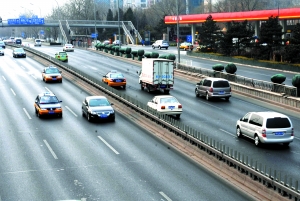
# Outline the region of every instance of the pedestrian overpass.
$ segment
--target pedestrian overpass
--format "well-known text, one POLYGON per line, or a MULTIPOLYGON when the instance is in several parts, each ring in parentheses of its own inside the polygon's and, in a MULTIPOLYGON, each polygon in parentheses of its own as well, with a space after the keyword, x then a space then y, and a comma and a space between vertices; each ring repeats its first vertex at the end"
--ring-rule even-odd
POLYGON ((69 43, 67 42, 70 41, 71 37, 75 37, 77 36, 73 30, 71 29, 78 28, 107 28, 105 29, 114 28, 119 28, 124 30, 125 36, 129 39, 132 44, 136 44, 138 39, 138 41, 139 41, 143 40, 141 36, 134 26, 131 21, 109 21, 87 20, 51 20, 45 19, 43 24, 20 24, 22 23, 9 24, 7 20, 3 20, 2 23, 2 27, 52 27, 56 27, 60 28, 61 34, 65 43, 69 43), (134 30, 133 32, 129 30, 134 30))

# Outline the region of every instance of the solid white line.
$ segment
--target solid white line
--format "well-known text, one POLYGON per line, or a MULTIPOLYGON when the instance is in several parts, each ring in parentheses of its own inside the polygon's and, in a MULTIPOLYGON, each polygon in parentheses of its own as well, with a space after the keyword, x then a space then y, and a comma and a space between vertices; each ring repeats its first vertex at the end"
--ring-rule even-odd
POLYGON ((172 199, 171 199, 163 192, 158 192, 168 201, 172 201, 172 199))
POLYGON ((25 113, 28 117, 30 119, 32 119, 29 114, 25 108, 23 108, 23 109, 25 113))
POLYGON ((15 97, 16 95, 13 89, 11 87, 11 90, 14 95, 15 97))
POLYGON ((293 138, 300 140, 300 138, 298 137, 293 136, 295 137, 293 138))
POLYGON ((33 75, 31 73, 31 75, 34 79, 38 79, 33 75))
POLYGON ((115 149, 104 140, 101 136, 97 136, 100 140, 104 142, 111 150, 115 152, 115 154, 119 154, 115 149))
POLYGON ((77 117, 77 115, 67 106, 65 106, 73 115, 77 117))
POLYGON ((237 136, 222 129, 219 129, 219 130, 228 134, 235 137, 237 136))
POLYGON ((25 67, 21 66, 20 67, 25 70, 25 67))
POLYGON ((43 140, 47 147, 51 153, 53 155, 54 159, 58 159, 58 158, 50 146, 46 140, 43 140))
POLYGON ((3 75, 2 78, 6 81, 5 77, 3 75))

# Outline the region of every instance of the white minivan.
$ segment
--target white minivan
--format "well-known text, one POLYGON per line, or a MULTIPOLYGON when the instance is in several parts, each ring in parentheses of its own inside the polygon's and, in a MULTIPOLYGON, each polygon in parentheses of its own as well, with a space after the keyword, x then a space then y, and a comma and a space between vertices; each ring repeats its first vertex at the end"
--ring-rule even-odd
POLYGON ((237 121, 236 128, 236 134, 238 138, 244 136, 254 140, 256 146, 258 146, 262 143, 281 143, 285 146, 288 146, 294 139, 294 130, 293 125, 289 117, 283 114, 277 112, 269 111, 264 112, 249 112, 243 117, 237 121))

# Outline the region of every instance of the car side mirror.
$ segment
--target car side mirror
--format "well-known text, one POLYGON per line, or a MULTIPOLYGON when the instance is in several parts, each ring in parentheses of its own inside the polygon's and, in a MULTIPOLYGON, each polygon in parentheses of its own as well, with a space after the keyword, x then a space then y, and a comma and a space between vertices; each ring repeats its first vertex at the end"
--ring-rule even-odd
POLYGON ((61 102, 62 102, 62 100, 58 101, 61 102))
POLYGON ((62 73, 61 69, 59 72, 62 73))
POLYGON ((114 103, 110 103, 110 105, 114 105, 114 103))

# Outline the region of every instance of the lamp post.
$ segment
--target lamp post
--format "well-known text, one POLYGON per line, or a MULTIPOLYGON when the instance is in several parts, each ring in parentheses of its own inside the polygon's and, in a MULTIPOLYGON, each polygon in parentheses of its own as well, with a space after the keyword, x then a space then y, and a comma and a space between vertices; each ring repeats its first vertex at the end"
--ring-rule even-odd
MULTIPOLYGON (((55 0, 57 4, 58 10, 59 10, 58 13, 58 24, 60 21, 60 10, 59 5, 57 1, 58 0, 55 0)), ((57 38, 59 39, 59 37, 57 38)), ((59 40, 57 41, 59 42, 59 40)))
POLYGON ((118 0, 117 5, 118 9, 117 7, 118 11, 118 33, 119 39, 118 37, 119 41, 119 47, 121 45, 120 36, 120 14, 119 9, 120 11, 119 6, 119 0, 118 0))
POLYGON ((180 55, 179 40, 179 7, 178 0, 176 0, 176 5, 177 15, 176 20, 177 18, 177 52, 178 56, 176 57, 178 57, 177 64, 176 68, 178 68, 178 64, 180 63, 180 55))
POLYGON ((96 31, 97 33, 96 28, 96 13, 95 6, 96 8, 95 0, 94 1, 94 23, 95 25, 94 30, 95 34, 94 32, 95 35, 94 40, 94 46, 95 46, 97 38, 96 33, 97 35, 96 31))

